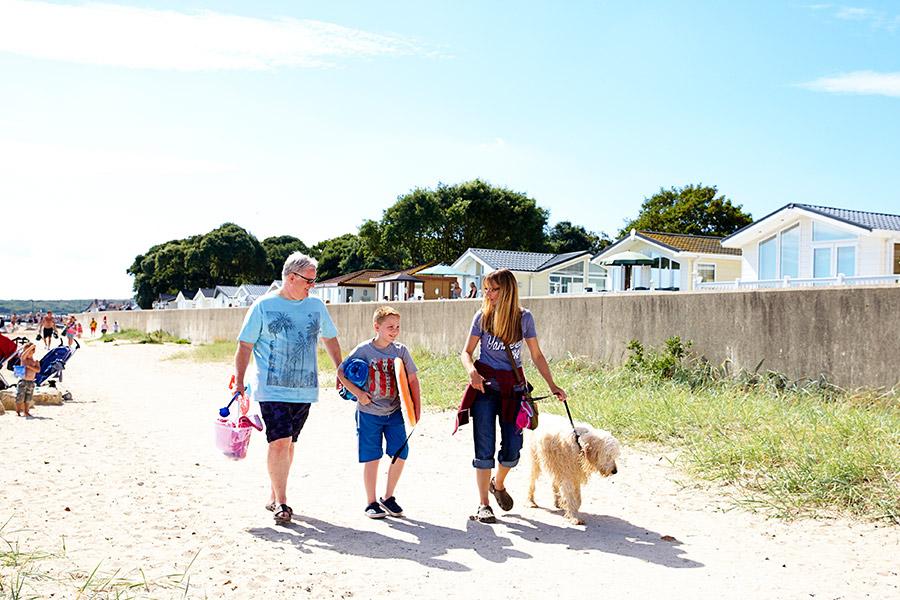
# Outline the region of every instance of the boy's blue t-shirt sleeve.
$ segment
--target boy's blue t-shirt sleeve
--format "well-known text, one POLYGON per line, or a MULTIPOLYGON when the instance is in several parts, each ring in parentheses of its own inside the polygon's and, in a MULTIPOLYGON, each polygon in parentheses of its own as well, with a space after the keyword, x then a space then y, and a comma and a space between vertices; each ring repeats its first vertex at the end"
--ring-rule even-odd
POLYGON ((240 332, 237 337, 238 341, 255 344, 262 332, 263 321, 260 307, 256 302, 247 312, 240 332))

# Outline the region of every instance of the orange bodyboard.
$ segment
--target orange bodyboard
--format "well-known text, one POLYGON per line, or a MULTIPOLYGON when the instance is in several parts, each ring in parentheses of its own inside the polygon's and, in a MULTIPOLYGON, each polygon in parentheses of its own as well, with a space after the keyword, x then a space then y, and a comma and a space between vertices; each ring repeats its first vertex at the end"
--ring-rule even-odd
POLYGON ((394 359, 394 366, 401 407, 401 411, 406 422, 410 428, 415 427, 417 421, 415 408, 404 363, 402 359, 398 357, 394 359))

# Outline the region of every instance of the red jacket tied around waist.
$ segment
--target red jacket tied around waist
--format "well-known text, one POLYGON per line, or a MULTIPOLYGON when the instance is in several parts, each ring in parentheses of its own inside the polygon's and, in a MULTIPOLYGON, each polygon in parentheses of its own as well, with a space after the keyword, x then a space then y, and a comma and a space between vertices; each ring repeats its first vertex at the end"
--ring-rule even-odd
MULTIPOLYGON (((515 423, 524 391, 517 387, 517 379, 513 371, 495 369, 477 360, 474 364, 477 371, 485 380, 485 393, 499 394, 501 405, 500 416, 501 422, 515 423)), ((456 421, 453 433, 455 434, 460 425, 459 415, 470 410, 480 392, 470 384, 466 387, 457 412, 456 421)), ((521 367, 516 368, 524 382, 524 372, 521 367)))

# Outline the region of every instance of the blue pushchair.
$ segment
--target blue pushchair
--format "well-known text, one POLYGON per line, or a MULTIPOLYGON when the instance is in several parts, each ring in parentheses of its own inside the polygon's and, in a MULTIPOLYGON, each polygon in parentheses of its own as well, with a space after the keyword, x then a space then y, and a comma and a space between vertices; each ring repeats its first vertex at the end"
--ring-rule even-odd
MULTIPOLYGON (((68 361, 80 347, 78 340, 74 338, 75 348, 64 346, 64 342, 60 339, 60 345, 47 352, 40 360, 40 369, 35 378, 35 385, 39 386, 47 382, 50 387, 55 387, 56 380, 62 382, 62 373, 68 361)), ((18 356, 19 352, 18 347, 13 354, 5 359, 0 360, 0 366, 3 360, 7 360, 7 367, 10 371, 14 371, 19 362, 18 356)), ((28 342, 27 338, 18 338, 10 340, 3 338, 17 346, 24 342, 28 342)), ((9 387, 0 377, 0 390, 4 386, 9 387)))
POLYGON ((61 338, 60 345, 46 353, 40 360, 41 367, 35 378, 36 387, 46 382, 53 388, 56 382, 51 380, 54 378, 61 382, 63 378, 62 372, 65 368, 66 364, 80 347, 79 341, 73 338, 75 347, 64 346, 61 338))

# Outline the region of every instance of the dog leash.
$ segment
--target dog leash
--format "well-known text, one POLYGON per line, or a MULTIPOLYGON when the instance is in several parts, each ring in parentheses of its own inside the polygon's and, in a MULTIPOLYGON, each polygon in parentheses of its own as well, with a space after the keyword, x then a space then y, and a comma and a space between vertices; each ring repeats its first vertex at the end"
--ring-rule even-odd
POLYGON ((571 413, 567 403, 567 401, 563 401, 564 406, 566 410, 568 418, 574 434, 576 443, 580 451, 584 451, 580 443, 579 434, 577 433, 571 413))

